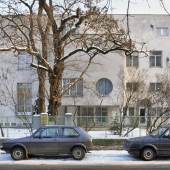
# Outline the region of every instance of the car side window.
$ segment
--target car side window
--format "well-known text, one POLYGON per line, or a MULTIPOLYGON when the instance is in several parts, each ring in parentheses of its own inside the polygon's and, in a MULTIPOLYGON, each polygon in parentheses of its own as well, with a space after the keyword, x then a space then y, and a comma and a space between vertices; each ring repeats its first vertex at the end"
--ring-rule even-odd
POLYGON ((170 130, 169 129, 164 133, 163 137, 168 138, 170 138, 170 130))
POLYGON ((39 138, 42 130, 40 129, 34 133, 33 136, 35 138, 39 138))
POLYGON ((63 128, 63 137, 78 137, 79 135, 79 134, 75 129, 71 128, 63 128))
POLYGON ((43 130, 42 129, 41 138, 55 138, 59 136, 59 128, 48 128, 43 130))

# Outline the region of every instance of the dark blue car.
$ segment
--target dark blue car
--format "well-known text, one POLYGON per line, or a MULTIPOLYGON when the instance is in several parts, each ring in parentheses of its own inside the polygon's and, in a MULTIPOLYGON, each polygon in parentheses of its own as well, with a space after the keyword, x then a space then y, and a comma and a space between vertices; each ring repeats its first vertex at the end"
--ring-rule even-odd
POLYGON ((11 154, 11 157, 15 160, 19 160, 23 159, 28 158, 33 155, 45 156, 66 155, 72 155, 73 159, 80 160, 84 158, 86 152, 88 152, 92 147, 92 140, 91 138, 82 128, 73 126, 47 126, 39 129, 32 135, 28 137, 21 138, 7 141, 8 142, 4 142, 1 149, 11 154))
POLYGON ((159 128, 151 133, 150 135, 142 137, 127 139, 124 144, 124 149, 128 151, 128 153, 136 157, 139 157, 143 159, 144 160, 149 161, 154 159, 158 156, 170 156, 170 128, 159 128))

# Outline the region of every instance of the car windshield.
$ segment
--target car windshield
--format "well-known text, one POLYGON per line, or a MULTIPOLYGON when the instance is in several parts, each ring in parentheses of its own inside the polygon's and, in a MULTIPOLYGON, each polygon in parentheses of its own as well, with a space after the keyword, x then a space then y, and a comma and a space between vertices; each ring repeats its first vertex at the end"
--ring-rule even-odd
POLYGON ((160 136, 164 133, 167 128, 159 128, 155 130, 150 133, 151 136, 160 136))

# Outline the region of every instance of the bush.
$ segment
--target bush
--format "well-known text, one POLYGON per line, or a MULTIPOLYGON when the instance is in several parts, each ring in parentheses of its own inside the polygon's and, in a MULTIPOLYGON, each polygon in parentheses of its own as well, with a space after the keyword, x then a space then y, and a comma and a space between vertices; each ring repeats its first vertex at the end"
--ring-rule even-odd
POLYGON ((124 141, 124 139, 93 139, 93 145, 104 146, 116 146, 114 145, 122 146, 124 141))

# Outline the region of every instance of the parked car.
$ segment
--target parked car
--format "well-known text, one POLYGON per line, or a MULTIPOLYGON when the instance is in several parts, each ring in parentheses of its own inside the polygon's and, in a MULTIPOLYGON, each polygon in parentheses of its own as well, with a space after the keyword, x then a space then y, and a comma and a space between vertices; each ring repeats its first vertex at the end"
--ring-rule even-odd
POLYGON ((128 153, 136 157, 139 157, 143 159, 144 160, 149 161, 154 159, 158 156, 170 156, 170 128, 159 128, 151 133, 150 135, 142 137, 127 139, 124 144, 124 149, 128 151, 128 153))
POLYGON ((80 127, 68 126, 61 126, 55 125, 57 126, 46 126, 39 129, 32 135, 28 137, 21 138, 7 141, 8 142, 4 142, 1 149, 11 154, 11 157, 15 160, 20 160, 25 159, 30 157, 28 156, 45 156, 66 155, 72 155, 73 159, 80 160, 84 158, 86 153, 91 150, 92 144, 92 140, 90 136, 81 128, 80 127))

